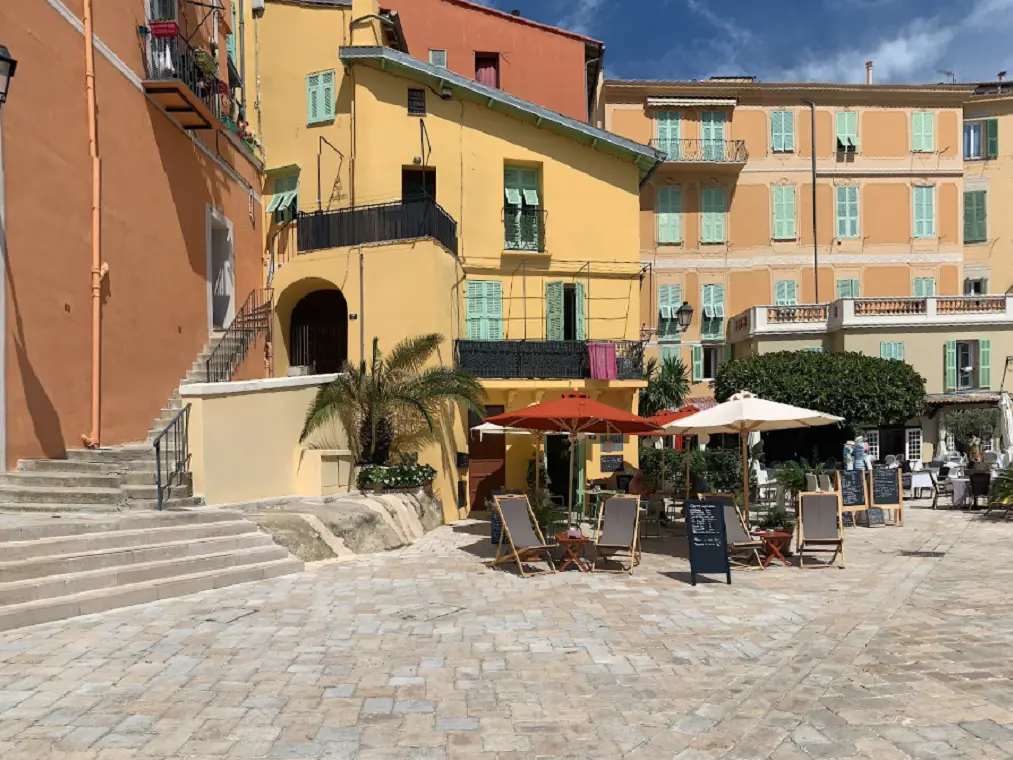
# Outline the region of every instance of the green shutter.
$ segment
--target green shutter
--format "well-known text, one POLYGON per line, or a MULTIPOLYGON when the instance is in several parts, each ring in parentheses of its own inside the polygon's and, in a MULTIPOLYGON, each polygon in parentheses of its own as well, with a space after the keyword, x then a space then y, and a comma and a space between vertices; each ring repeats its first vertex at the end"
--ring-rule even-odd
POLYGON ((700 382, 703 378, 703 347, 699 345, 692 346, 692 378, 693 382, 700 382))
POLYGON ((912 115, 912 152, 932 152, 934 149, 934 122, 933 113, 929 112, 914 112, 912 115))
POLYGON ((991 355, 990 340, 979 340, 979 388, 987 390, 991 388, 991 355))
POLYGON ((564 308, 564 283, 559 281, 546 282, 546 341, 562 341, 564 336, 564 326, 563 322, 564 308))
POLYGON ((894 358, 903 362, 905 358, 904 351, 904 342, 895 342, 894 347, 894 358))
POLYGON ((887 359, 892 358, 891 354, 892 352, 892 342, 882 341, 880 343, 880 358, 887 359))
POLYGON ((657 231, 658 243, 681 243, 681 220, 682 198, 681 188, 668 186, 658 188, 657 231))
POLYGON ((502 282, 496 281, 468 280, 467 285, 467 302, 466 306, 467 322, 467 336, 469 340, 503 340, 502 311, 502 282))
POLYGON ((311 74, 306 77, 307 105, 307 124, 311 125, 319 121, 319 86, 320 78, 319 74, 311 74))
POLYGON ((793 139, 793 113, 790 111, 773 111, 771 114, 771 143, 773 152, 791 152, 794 150, 793 139))
POLYGON ((503 332, 502 283, 498 281, 486 281, 485 286, 485 313, 486 327, 485 332, 488 340, 503 340, 503 332))
POLYGON ((774 186, 773 191, 774 231, 774 240, 789 240, 796 238, 795 219, 795 186, 774 186))
POLYGON ((880 343, 880 358, 904 361, 904 346, 903 342, 893 341, 885 341, 880 343))
POLYGON ((321 121, 326 121, 333 120, 335 116, 335 105, 334 88, 335 70, 331 70, 320 73, 320 102, 319 104, 321 121))
POLYGON ((701 336, 703 340, 724 340, 724 286, 720 284, 708 284, 703 286, 702 291, 703 316, 701 323, 701 336))
POLYGON ((586 321, 586 295, 584 283, 579 282, 574 282, 575 298, 575 319, 576 317, 575 334, 577 340, 586 340, 588 331, 586 321))
POLYGON ((999 149, 998 142, 998 119, 994 118, 990 118, 985 121, 985 158, 997 158, 999 149))
POLYGON ((913 191, 914 217, 914 238, 928 238, 935 237, 935 209, 934 205, 935 195, 935 188, 930 186, 914 186, 913 191))
POLYGON ((983 191, 968 191, 964 193, 964 242, 982 242, 987 240, 987 192, 983 191))
POLYGON ((927 277, 916 277, 914 280, 914 296, 919 298, 932 297, 936 295, 936 283, 935 278, 927 277))
POLYGON ((227 54, 235 66, 237 65, 236 42, 236 33, 238 32, 237 3, 233 0, 231 7, 231 27, 234 33, 226 35, 227 54))
POLYGON ((718 111, 704 111, 701 115, 701 123, 703 143, 703 160, 708 161, 722 161, 724 156, 724 137, 725 113, 718 111))
POLYGON ((858 188, 851 186, 841 186, 836 188, 836 229, 838 238, 855 238, 859 236, 859 210, 858 206, 859 200, 858 188))
POLYGON ((484 322, 485 308, 485 283, 482 281, 468 280, 466 294, 467 298, 466 309, 467 320, 466 324, 467 330, 467 339, 472 340, 483 340, 482 330, 484 322))
POLYGON ((704 188, 702 192, 702 224, 701 243, 720 243, 725 242, 725 188, 704 188))
POLYGON ((777 281, 775 284, 775 304, 780 306, 791 305, 795 305, 798 303, 797 296, 797 282, 793 280, 789 281, 777 281))
POLYGON ((848 139, 857 149, 858 144, 857 133, 857 112, 853 111, 840 111, 836 113, 836 138, 843 144, 845 148, 848 147, 848 139))
POLYGON ((836 285, 838 299, 845 298, 856 298, 860 297, 859 279, 838 279, 836 285))
POLYGON ((659 340, 679 340, 680 334, 677 312, 681 304, 681 285, 660 285, 658 289, 658 303, 659 307, 658 330, 659 340))
POLYGON ((677 346, 661 346, 660 355, 661 364, 663 364, 669 360, 681 360, 681 349, 677 346))
POLYGON ((945 391, 952 391, 956 390, 957 384, 957 356, 956 341, 945 341, 945 391))
POLYGON ((680 111, 659 111, 656 118, 657 136, 657 149, 666 155, 669 160, 677 160, 680 156, 680 111))
POLYGON ((720 364, 722 365, 727 362, 733 360, 733 344, 729 342, 725 342, 723 349, 722 358, 720 364))

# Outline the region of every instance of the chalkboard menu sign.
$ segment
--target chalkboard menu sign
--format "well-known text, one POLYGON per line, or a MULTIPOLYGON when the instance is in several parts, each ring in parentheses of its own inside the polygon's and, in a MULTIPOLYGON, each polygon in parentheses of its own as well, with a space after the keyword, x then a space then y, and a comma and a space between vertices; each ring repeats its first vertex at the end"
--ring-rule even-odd
MULTIPOLYGON (((896 520, 899 525, 903 525, 903 500, 901 488, 901 470, 894 468, 874 468, 871 473, 871 507, 880 510, 896 510, 896 520)), ((874 523, 874 517, 870 514, 869 525, 885 524, 885 519, 874 523)), ((875 519, 879 520, 880 516, 876 515, 875 519)))
POLYGON ((869 508, 867 511, 867 523, 868 527, 886 526, 885 510, 878 508, 869 508))
POLYGON ((843 508, 847 510, 849 508, 863 509, 867 508, 867 499, 865 481, 865 471, 859 470, 843 471, 838 473, 843 508))
POLYGON ((726 574, 727 584, 731 583, 730 566, 724 520, 724 505, 714 500, 688 500, 685 505, 685 509, 691 569, 691 582, 695 587, 697 574, 726 574))
POLYGON ((633 475, 620 475, 616 477, 616 490, 617 490, 623 493, 628 493, 633 479, 633 475))
POLYGON ((490 517, 491 539, 491 543, 497 546, 500 544, 503 525, 502 524, 502 520, 498 510, 493 509, 490 517))
POLYGON ((622 454, 617 455, 600 455, 600 468, 602 473, 609 473, 618 471, 623 469, 624 458, 622 454))

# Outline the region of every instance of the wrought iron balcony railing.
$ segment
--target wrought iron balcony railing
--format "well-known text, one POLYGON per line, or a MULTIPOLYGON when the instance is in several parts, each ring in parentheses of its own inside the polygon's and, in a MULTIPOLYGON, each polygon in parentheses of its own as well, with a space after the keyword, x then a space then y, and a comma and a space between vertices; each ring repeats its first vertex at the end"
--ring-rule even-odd
POLYGON ((613 343, 616 348, 617 380, 642 380, 644 368, 644 344, 639 341, 605 341, 485 340, 457 340, 456 345, 457 364, 480 379, 592 379, 588 343, 613 343))
POLYGON ((650 145, 665 155, 666 162, 744 164, 748 159, 748 153, 744 140, 692 139, 662 139, 656 138, 651 140, 650 145))
POLYGON ((208 52, 193 46, 180 33, 173 36, 161 37, 151 36, 148 43, 147 80, 153 82, 182 82, 201 102, 216 120, 221 121, 223 114, 228 112, 228 105, 223 107, 222 100, 230 101, 228 86, 217 78, 213 56, 208 52))
POLYGON ((458 253, 457 223, 441 206, 430 199, 362 206, 321 212, 300 212, 298 216, 298 249, 300 253, 355 245, 425 238, 433 238, 452 253, 458 253))
POLYGON ((545 225, 546 213, 544 209, 531 207, 508 206, 503 209, 505 241, 504 246, 505 250, 512 250, 541 252, 545 251, 545 225))

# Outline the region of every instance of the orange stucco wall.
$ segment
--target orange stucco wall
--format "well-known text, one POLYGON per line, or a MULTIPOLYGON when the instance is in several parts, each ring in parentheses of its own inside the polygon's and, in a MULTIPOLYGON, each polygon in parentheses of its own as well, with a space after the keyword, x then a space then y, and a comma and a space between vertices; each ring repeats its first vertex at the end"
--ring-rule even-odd
MULTIPOLYGON (((102 260, 111 267, 103 289, 102 356, 102 442, 107 445, 141 439, 208 339, 206 223, 208 204, 233 223, 237 307, 250 290, 262 284, 260 204, 252 200, 249 188, 260 189, 256 166, 222 134, 201 134, 212 154, 244 179, 242 183, 198 148, 135 84, 97 51, 96 70, 102 186, 102 260)), ((20 63, 3 116, 4 163, 6 174, 6 232, 8 249, 6 363, 8 466, 20 457, 57 456, 81 444, 80 435, 90 429, 91 192, 84 83, 84 37, 44 1, 28 0, 0 7, 0 30, 20 63)), ((136 74, 143 72, 135 28, 143 19, 143 5, 125 0, 96 3, 95 33, 136 74)))
POLYGON ((474 79, 476 52, 500 54, 500 87, 507 92, 573 118, 586 121, 588 113, 584 39, 542 26, 526 23, 480 5, 456 0, 383 0, 382 7, 399 12, 410 54, 414 57, 427 61, 429 49, 446 49, 448 69, 474 79))

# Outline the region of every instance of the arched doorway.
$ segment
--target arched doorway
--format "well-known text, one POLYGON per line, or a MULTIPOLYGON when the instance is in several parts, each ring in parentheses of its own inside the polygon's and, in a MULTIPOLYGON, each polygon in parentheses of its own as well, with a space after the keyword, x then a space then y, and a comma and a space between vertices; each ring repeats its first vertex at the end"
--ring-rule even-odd
POLYGON ((296 304, 291 313, 289 336, 289 366, 311 366, 314 374, 327 374, 341 371, 348 357, 348 312, 346 300, 340 290, 317 290, 306 295, 296 304))

